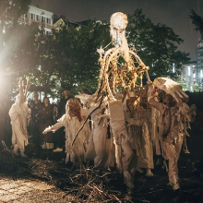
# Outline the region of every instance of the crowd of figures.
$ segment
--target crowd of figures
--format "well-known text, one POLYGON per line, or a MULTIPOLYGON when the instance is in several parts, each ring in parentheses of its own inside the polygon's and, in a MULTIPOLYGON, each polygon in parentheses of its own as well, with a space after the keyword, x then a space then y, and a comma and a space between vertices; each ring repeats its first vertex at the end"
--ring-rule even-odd
POLYGON ((29 133, 32 137, 30 140, 39 148, 46 149, 51 149, 56 148, 55 151, 62 151, 65 145, 65 136, 64 129, 60 129, 62 130, 57 133, 57 139, 54 137, 52 132, 50 132, 45 135, 42 134, 43 130, 48 126, 52 125, 59 118, 65 113, 65 107, 66 103, 69 98, 70 91, 68 89, 64 89, 63 92, 64 97, 61 100, 58 105, 58 106, 51 105, 48 97, 45 97, 42 103, 39 99, 39 97, 38 92, 34 92, 33 95, 33 100, 29 102, 28 101, 28 106, 31 110, 31 117, 28 129, 29 133))
POLYGON ((52 132, 47 133, 46 135, 42 134, 43 131, 46 127, 52 125, 60 117, 65 113, 65 106, 68 99, 70 91, 64 88, 63 94, 64 92, 64 97, 60 102, 57 107, 54 105, 50 104, 50 100, 48 97, 44 97, 43 101, 40 100, 38 92, 33 92, 33 100, 28 102, 26 98, 27 90, 23 90, 22 80, 20 78, 19 93, 16 97, 15 103, 12 106, 9 111, 9 115, 11 120, 12 132, 12 137, 11 141, 14 155, 19 156, 26 157, 25 153, 24 155, 25 148, 28 144, 28 138, 30 143, 32 143, 38 149, 55 149, 55 151, 62 151, 65 146, 65 133, 63 129, 57 133, 57 139, 52 132))
MULTIPOLYGON (((177 88, 173 95, 168 92, 158 88, 158 85, 148 84, 138 91, 120 93, 116 96, 117 100, 113 101, 109 100, 107 94, 96 98, 92 95, 84 94, 75 95, 75 98, 69 98, 69 90, 64 91, 64 99, 60 102, 57 115, 53 115, 54 111, 49 102, 49 98, 45 97, 42 103, 39 99, 37 92, 34 92, 34 99, 31 103, 27 103, 26 98, 26 90, 22 91, 22 85, 15 102, 12 106, 9 112, 12 128, 12 138, 13 152, 17 156, 19 152, 21 156, 25 157, 24 150, 29 140, 38 146, 44 149, 63 148, 63 143, 65 143, 66 163, 72 163, 77 169, 83 162, 93 161, 95 168, 111 170, 116 168, 123 175, 126 186, 130 188, 134 188, 134 177, 136 171, 146 170, 146 176, 153 176, 152 170, 154 167, 154 155, 160 155, 164 158, 163 164, 168 172, 169 184, 174 190, 179 189, 178 174, 178 160, 182 147, 186 153, 189 153, 186 140, 188 135, 187 131, 190 127, 191 120, 196 114, 195 104, 190 107, 187 104, 187 95, 183 95, 182 100, 177 101, 176 95, 181 93, 177 88)), ((172 80, 165 78, 160 79, 175 84, 172 80)), ((159 81, 159 79, 154 80, 159 81)))

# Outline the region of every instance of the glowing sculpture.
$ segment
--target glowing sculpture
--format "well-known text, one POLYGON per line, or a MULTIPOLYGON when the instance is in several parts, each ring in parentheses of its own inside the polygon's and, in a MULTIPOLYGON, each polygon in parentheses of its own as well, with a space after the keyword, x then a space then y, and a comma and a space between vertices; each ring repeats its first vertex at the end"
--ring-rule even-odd
POLYGON ((121 91, 122 89, 129 90, 134 90, 139 87, 143 87, 143 76, 145 73, 149 82, 151 81, 149 77, 148 72, 149 67, 145 65, 137 54, 135 48, 129 48, 127 42, 125 35, 125 29, 128 23, 126 15, 122 13, 118 12, 113 14, 110 21, 111 23, 110 28, 111 28, 110 32, 112 37, 112 42, 116 46, 106 51, 101 48, 97 50, 100 56, 99 60, 101 68, 100 73, 97 90, 95 93, 95 95, 105 92, 110 98, 115 100, 115 96, 117 91, 121 91))
POLYGON ((100 56, 99 60, 101 68, 100 73, 97 90, 93 96, 93 98, 99 98, 101 94, 105 94, 108 98, 108 104, 110 116, 110 123, 111 129, 113 133, 116 152, 116 161, 118 170, 123 173, 124 177, 124 183, 130 188, 134 187, 133 183, 135 170, 135 159, 132 146, 131 145, 126 128, 126 123, 124 114, 122 101, 123 95, 119 93, 126 91, 130 91, 143 86, 142 78, 145 72, 149 83, 151 83, 149 78, 148 71, 149 67, 145 65, 136 53, 134 48, 129 49, 127 41, 125 35, 125 30, 128 23, 126 15, 119 12, 112 15, 110 21, 110 32, 112 37, 112 41, 115 46, 105 52, 102 48, 97 50, 100 56))

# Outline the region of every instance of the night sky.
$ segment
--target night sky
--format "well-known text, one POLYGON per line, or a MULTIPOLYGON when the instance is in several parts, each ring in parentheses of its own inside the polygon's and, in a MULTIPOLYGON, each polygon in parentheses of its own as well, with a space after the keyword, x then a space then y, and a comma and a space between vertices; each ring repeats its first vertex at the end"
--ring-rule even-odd
POLYGON ((192 22, 188 17, 189 15, 190 9, 193 9, 198 15, 203 16, 203 0, 32 0, 32 5, 37 5, 41 8, 52 12, 58 16, 63 15, 69 20, 73 22, 77 22, 89 19, 109 20, 111 15, 115 12, 119 11, 127 14, 131 14, 138 8, 143 10, 143 14, 150 18, 154 23, 160 23, 165 24, 173 29, 185 42, 178 48, 182 51, 190 53, 191 60, 196 60, 196 55, 195 50, 198 42, 199 36, 198 32, 195 31, 192 22))

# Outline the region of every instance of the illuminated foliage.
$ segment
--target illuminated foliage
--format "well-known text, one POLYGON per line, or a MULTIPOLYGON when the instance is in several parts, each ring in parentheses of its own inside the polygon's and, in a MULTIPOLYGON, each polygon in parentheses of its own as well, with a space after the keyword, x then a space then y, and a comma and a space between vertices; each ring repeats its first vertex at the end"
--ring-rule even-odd
POLYGON ((99 56, 96 51, 100 46, 104 46, 110 42, 109 29, 108 25, 99 23, 99 22, 91 21, 84 25, 78 26, 68 24, 68 25, 61 27, 60 31, 53 30, 53 35, 48 37, 46 42, 42 46, 40 51, 42 55, 41 59, 42 71, 41 70, 43 76, 45 73, 54 75, 53 79, 50 85, 54 88, 54 82, 59 81, 62 86, 68 86, 76 93, 82 89, 87 89, 91 92, 93 92, 97 85, 97 79, 98 81, 100 67, 98 62, 99 56))
MULTIPOLYGON (((85 88, 90 90, 90 92, 94 92, 95 88, 96 88, 100 69, 98 62, 99 56, 96 51, 100 46, 104 47, 111 42, 109 30, 109 24, 105 22, 97 22, 93 20, 79 26, 69 25, 62 27, 59 32, 54 32, 54 35, 52 43, 51 59, 52 61, 49 66, 53 66, 51 70, 56 74, 61 83, 71 84, 75 91, 85 88)), ((179 36, 175 34, 173 30, 165 25, 152 23, 152 21, 144 16, 141 10, 136 10, 133 15, 128 15, 127 38, 129 46, 136 48, 138 54, 145 64, 150 67, 149 72, 151 76, 168 76, 175 78, 180 73, 182 64, 187 62, 189 60, 188 56, 189 54, 179 51, 176 47, 184 41, 179 36), (175 72, 172 72, 173 65, 175 68, 175 72)), ((111 47, 110 44, 107 49, 111 47)))
MULTIPOLYGON (((1 56, 0 65, 1 73, 8 76, 7 84, 5 90, 11 92, 15 89, 17 89, 16 85, 20 76, 31 77, 31 83, 53 89, 53 95, 58 96, 58 91, 61 86, 70 86, 74 94, 83 89, 87 89, 92 93, 96 90, 100 68, 98 61, 99 57, 97 51, 100 47, 108 49, 112 47, 109 29, 109 24, 105 22, 93 20, 77 24, 67 22, 59 31, 53 30, 53 35, 43 35, 43 31, 38 36, 39 30, 37 24, 27 25, 21 25, 17 23, 17 20, 22 14, 27 12, 30 1, 22 0, 15 1, 15 7, 12 0, 12 6, 8 3, 9 1, 3 0, 0 7, 2 11, 0 14, 2 31, 6 25, 6 33, 0 32, 0 44, 1 56)), ((173 30, 165 25, 159 24, 155 25, 151 21, 143 15, 141 10, 136 10, 133 15, 128 15, 127 39, 130 47, 135 47, 139 56, 145 64, 150 67, 149 74, 155 76, 169 76, 174 77, 179 73, 181 65, 189 60, 188 54, 181 52, 177 50, 177 45, 183 41, 179 36, 175 34, 173 30), (175 64, 176 73, 172 73, 172 64, 175 64)))
POLYGON ((29 7, 28 6, 31 1, 29 0, 2 0, 0 3, 0 77, 3 78, 3 82, 1 79, 1 91, 4 96, 8 95, 8 93, 12 93, 14 89, 14 85, 16 86, 17 82, 19 78, 28 68, 32 63, 31 56, 35 49, 33 48, 34 44, 33 44, 37 30, 36 27, 20 24, 18 22, 19 17, 28 11, 29 7))
POLYGON ((162 24, 158 23, 159 24, 154 24, 150 19, 145 17, 141 10, 136 10, 133 15, 129 15, 129 24, 127 28, 128 32, 128 43, 136 48, 138 54, 143 61, 146 65, 150 66, 149 74, 152 76, 169 76, 173 78, 180 74, 182 64, 183 64, 189 61, 188 55, 190 54, 182 52, 177 49, 179 44, 181 44, 183 41, 179 36, 174 33, 173 29, 162 24), (175 72, 171 71, 173 66, 175 67, 175 72))

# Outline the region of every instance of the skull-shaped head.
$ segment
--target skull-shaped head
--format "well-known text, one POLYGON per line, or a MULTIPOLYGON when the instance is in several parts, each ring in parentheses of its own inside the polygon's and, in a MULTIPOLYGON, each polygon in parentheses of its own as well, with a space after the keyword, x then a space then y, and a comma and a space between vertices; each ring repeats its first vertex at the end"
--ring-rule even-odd
POLYGON ((120 33, 122 33, 126 29, 128 22, 127 17, 128 16, 120 12, 116 12, 118 13, 114 13, 111 17, 110 20, 110 24, 112 40, 117 46, 121 46, 122 42, 120 37, 120 33))

